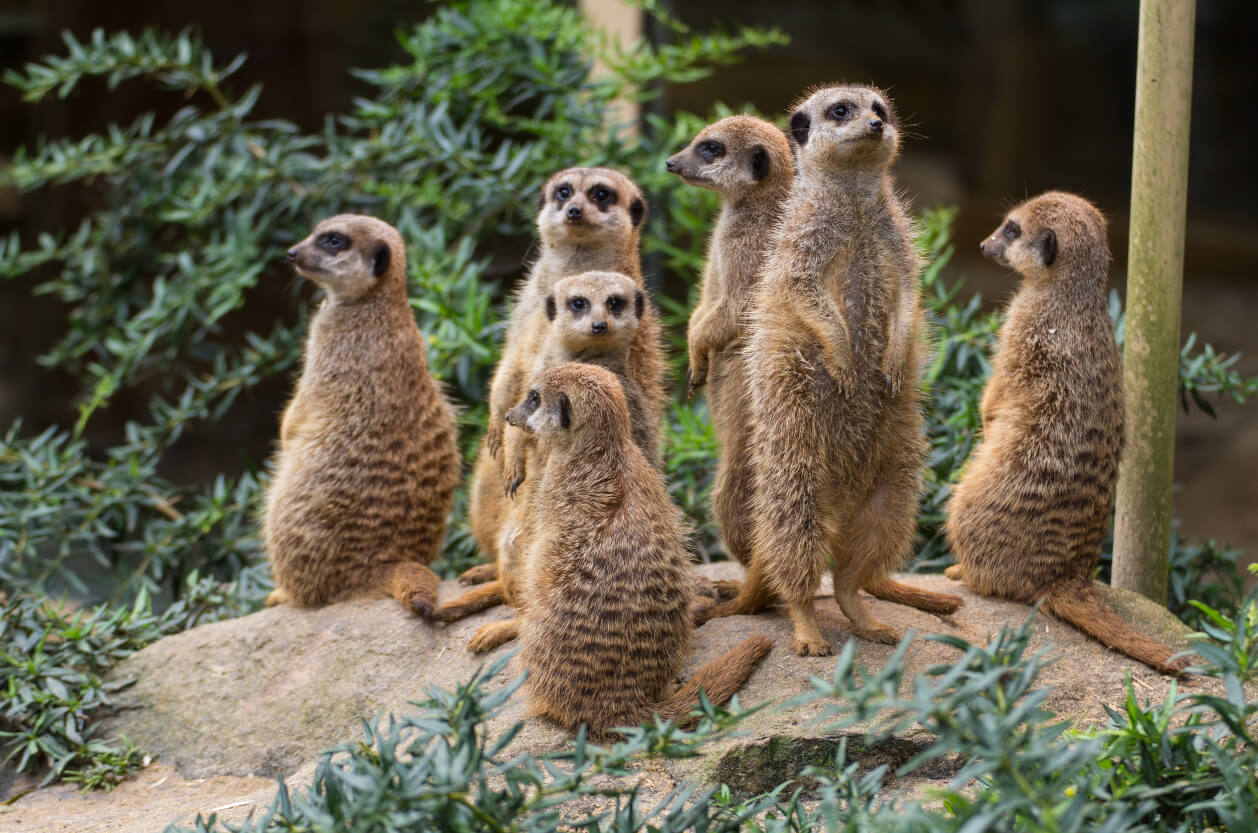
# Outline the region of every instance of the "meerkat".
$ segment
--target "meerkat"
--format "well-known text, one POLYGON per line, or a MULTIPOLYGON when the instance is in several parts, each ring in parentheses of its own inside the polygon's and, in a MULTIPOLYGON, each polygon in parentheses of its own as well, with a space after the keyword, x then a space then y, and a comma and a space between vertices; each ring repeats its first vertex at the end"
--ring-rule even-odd
MULTIPOLYGON (((687 395, 707 384, 708 409, 720 449, 712 491, 713 509, 727 553, 746 567, 750 557, 751 501, 754 494, 750 461, 748 396, 745 384, 746 368, 741 354, 746 342, 745 317, 751 305, 765 251, 766 231, 776 220, 779 205, 788 194, 793 177, 791 149, 783 131, 771 123, 746 115, 735 115, 703 128, 684 149, 667 160, 666 169, 690 184, 717 192, 721 198, 721 211, 709 244, 700 298, 690 318, 688 330, 690 366, 687 376, 687 395)), ((728 592, 735 586, 722 582, 728 592)))
POLYGON ((745 355, 750 411, 754 488, 750 562, 737 596, 696 618, 755 612, 777 598, 786 603, 794 628, 793 649, 801 655, 826 655, 833 650, 818 628, 813 597, 831 557, 836 599, 858 636, 881 642, 897 642, 897 632, 874 620, 857 592, 862 588, 939 613, 952 613, 963 600, 892 583, 888 575, 910 555, 926 453, 919 389, 924 321, 915 282, 922 267, 910 222, 888 171, 900 145, 898 123, 887 97, 880 90, 858 86, 831 86, 812 91, 793 110, 789 131, 797 149, 797 173, 760 275, 745 355))
MULTIPOLYGON (((629 353, 646 307, 645 295, 630 276, 616 273, 589 272, 559 280, 542 304, 550 327, 532 368, 532 378, 551 367, 573 361, 601 366, 613 372, 622 384, 631 415, 630 422, 634 443, 651 460, 659 450, 659 423, 652 413, 641 386, 629 374, 629 353)), ((535 452, 531 436, 520 428, 521 421, 511 417, 522 407, 518 405, 506 414, 508 426, 504 433, 503 487, 510 501, 497 535, 497 570, 487 578, 495 579, 439 606, 431 616, 437 621, 453 621, 499 603, 515 604, 514 586, 519 574, 519 557, 526 535, 523 521, 529 514, 529 500, 519 490, 535 452)), ((489 650, 514 636, 510 623, 497 622, 475 633, 468 647, 477 652, 489 650)))
POLYGON ((429 372, 424 343, 407 301, 404 242, 393 227, 373 217, 340 214, 318 223, 311 235, 286 253, 298 273, 322 287, 328 296, 311 321, 301 377, 282 419, 279 453, 264 509, 262 535, 277 585, 266 603, 317 606, 353 598, 391 595, 417 615, 428 615, 436 604, 437 578, 428 565, 439 550, 460 469, 453 410, 429 372))
MULTIPOLYGON (((541 251, 527 279, 516 293, 502 354, 491 384, 487 432, 474 469, 469 512, 474 538, 491 563, 472 570, 461 578, 469 583, 493 577, 498 541, 507 509, 503 489, 502 463, 499 457, 506 425, 505 413, 523 397, 533 364, 549 331, 543 303, 561 278, 589 271, 615 272, 632 277, 639 290, 646 290, 640 262, 639 237, 647 212, 647 203, 636 183, 619 172, 603 168, 570 168, 552 175, 539 195, 537 219, 541 251)), ((629 375, 641 386, 651 414, 661 425, 666 407, 666 368, 658 316, 647 299, 628 356, 629 375)), ((653 462, 660 464, 658 453, 653 462)))
POLYGON ((950 499, 945 532, 959 563, 946 572, 981 594, 1028 603, 1042 601, 1043 609, 1162 673, 1180 673, 1187 663, 1170 661, 1174 650, 1135 630, 1112 611, 1093 585, 1104 532, 1110 520, 1124 435, 1124 407, 1121 361, 1107 304, 1109 251, 1104 217, 1089 201, 1065 192, 1048 192, 1016 206, 979 248, 985 256, 1020 273, 1023 282, 1009 306, 999 338, 991 376, 981 399, 982 437, 950 499))
POLYGON ((681 515, 669 497, 662 476, 632 440, 629 409, 619 379, 605 368, 571 362, 549 369, 534 379, 520 414, 546 460, 532 489, 533 517, 525 562, 521 659, 528 671, 527 690, 531 711, 571 728, 584 724, 597 736, 619 726, 636 725, 656 715, 681 721, 697 702, 701 688, 712 703, 722 704, 742 686, 771 645, 767 637, 751 637, 703 668, 678 690, 671 690, 689 647, 694 586, 681 515))

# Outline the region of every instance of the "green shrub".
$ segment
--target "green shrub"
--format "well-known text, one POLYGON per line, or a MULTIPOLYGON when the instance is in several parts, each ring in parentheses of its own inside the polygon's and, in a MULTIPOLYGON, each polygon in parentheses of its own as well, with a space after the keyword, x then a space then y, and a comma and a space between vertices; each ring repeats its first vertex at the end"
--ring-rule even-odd
MULTIPOLYGON (((207 617, 232 615, 256 608, 270 587, 254 524, 266 473, 252 463, 206 484, 172 482, 163 465, 177 443, 193 441, 205 424, 232 419, 262 382, 295 373, 307 316, 299 282, 293 281, 292 314, 264 330, 248 330, 240 313, 263 281, 289 279, 281 254, 320 217, 345 210, 376 214, 395 223, 408 243, 408 282, 417 320, 428 339, 431 366, 460 405, 462 447, 470 460, 483 425, 485 390, 497 353, 505 291, 523 271, 515 261, 531 241, 534 196, 551 171, 576 163, 618 165, 642 183, 653 203, 642 245, 668 284, 690 286, 687 299, 657 291, 670 341, 675 379, 686 363, 684 325, 693 301, 717 197, 668 175, 662 162, 709 120, 696 114, 648 117, 640 138, 629 140, 607 118, 614 98, 650 99, 658 81, 681 83, 701 77, 753 48, 785 42, 780 32, 750 28, 697 35, 647 3, 673 42, 619 50, 588 29, 574 8, 549 0, 468 0, 440 7, 428 21, 398 35, 402 59, 382 68, 354 71, 368 91, 316 133, 252 114, 263 90, 232 88, 244 55, 219 64, 194 34, 93 34, 86 42, 65 35, 65 51, 5 75, 29 102, 75 94, 83 84, 154 84, 181 103, 168 117, 149 114, 86 138, 42 140, 0 171, 0 183, 27 193, 57 186, 82 192, 90 209, 78 227, 0 239, 0 277, 24 280, 63 303, 66 327, 40 363, 71 375, 80 390, 74 427, 13 425, 0 438, 0 585, 15 618, 5 626, 0 684, 16 698, 0 718, 0 752, 21 767, 82 772, 84 781, 101 785, 134 763, 134 754, 92 736, 93 718, 107 698, 99 677, 123 653, 207 617), (80 626, 45 599, 67 592, 91 608, 91 640, 125 646, 100 652, 67 648, 80 626), (111 437, 102 419, 124 392, 153 394, 147 414, 111 437), (610 70, 594 76, 595 56, 610 70)), ((978 400, 999 318, 943 282, 952 213, 938 209, 923 216, 922 244, 932 262, 923 280, 940 352, 929 373, 931 457, 921 525, 921 568, 937 569, 948 561, 939 530, 950 482, 975 440, 978 400)), ((672 494, 690 518, 701 558, 722 554, 707 500, 716 448, 703 401, 672 406, 667 473, 672 494)), ((1235 374, 1231 358, 1193 349, 1190 337, 1181 369, 1183 399, 1207 408, 1211 391, 1241 400, 1258 385, 1235 374)), ((466 494, 459 493, 439 569, 451 576, 478 557, 464 522, 466 494)))

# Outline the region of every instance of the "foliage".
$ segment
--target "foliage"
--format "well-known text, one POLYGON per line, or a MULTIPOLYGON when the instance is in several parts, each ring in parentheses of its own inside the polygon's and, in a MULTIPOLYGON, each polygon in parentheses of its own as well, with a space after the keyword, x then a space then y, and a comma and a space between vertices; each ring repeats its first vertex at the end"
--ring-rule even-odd
POLYGON ((201 623, 235 615, 247 608, 249 601, 240 597, 240 590, 250 583, 246 578, 227 588, 194 572, 186 577, 183 596, 156 614, 147 591, 142 588, 130 606, 101 605, 91 610, 76 609, 69 603, 20 593, 4 600, 0 630, 0 690, 5 696, 0 718, 0 746, 6 763, 14 763, 19 770, 47 766, 46 781, 64 775, 87 786, 110 786, 143 763, 143 755, 123 738, 120 745, 96 738, 94 719, 107 702, 110 689, 102 679, 107 668, 158 638, 201 623))
MULTIPOLYGON (((653 808, 640 807, 638 788, 607 780, 631 775, 638 764, 651 757, 687 757, 697 754, 704 743, 728 733, 740 717, 704 703, 699 711, 704 717, 694 732, 684 731, 664 722, 629 729, 624 740, 606 748, 588 744, 582 731, 569 749, 539 758, 504 754, 523 724, 491 736, 484 724, 518 688, 523 678, 490 694, 484 684, 503 670, 508 658, 502 658, 450 692, 430 687, 417 715, 364 722, 364 740, 341 746, 322 757, 310 788, 294 795, 282 782, 270 809, 239 829, 251 833, 298 830, 379 831, 410 830, 473 831, 549 831, 587 829, 682 831, 696 829, 734 832, 772 801, 772 797, 738 807, 712 803, 711 794, 679 788, 653 808)), ((223 829, 214 817, 197 819, 195 831, 223 829)))
MULTIPOLYGON (((1209 625, 1195 648, 1206 661, 1202 671, 1222 681, 1222 695, 1172 689, 1164 703, 1140 705, 1130 683, 1122 709, 1108 709, 1109 725, 1094 731, 1076 731, 1043 708, 1048 691, 1034 687, 1045 656, 1026 656, 1033 619, 1018 629, 1005 628, 984 647, 950 636, 928 637, 956 648, 960 659, 909 680, 904 667, 911 637, 875 672, 862 671, 849 640, 828 680, 814 677, 813 690, 790 705, 822 701, 830 731, 852 730, 859 722, 868 743, 915 731, 932 742, 893 773, 885 763, 862 774, 843 744, 834 766, 807 770, 819 784, 816 796, 781 788, 736 804, 725 787, 698 793, 679 789, 651 808, 643 808, 636 782, 602 777, 634 775, 634 765, 652 756, 679 757, 702 753, 704 745, 736 728, 741 716, 703 705, 704 719, 692 733, 659 723, 629 730, 626 740, 609 748, 590 746, 580 734, 571 750, 538 758, 504 756, 521 723, 491 739, 483 727, 516 686, 489 693, 483 684, 503 668, 503 659, 451 693, 432 688, 418 715, 366 723, 364 741, 340 747, 322 758, 310 787, 296 795, 282 783, 269 810, 244 824, 242 831, 318 830, 383 831, 410 829, 526 831, 581 829, 597 831, 868 831, 872 833, 996 830, 1055 831, 1188 831, 1249 829, 1258 809, 1257 702, 1247 698, 1243 687, 1258 675, 1258 596, 1251 596, 1233 618, 1200 605, 1209 625), (954 773, 932 806, 900 799, 883 782, 921 772, 941 761, 954 773)), ((196 820, 199 832, 225 829, 214 817, 196 820)))
MULTIPOLYGON (((219 63, 194 33, 93 34, 86 42, 65 35, 65 54, 46 57, 4 77, 30 103, 147 82, 170 94, 170 107, 86 137, 42 139, 0 170, 0 187, 73 189, 88 208, 77 227, 0 238, 0 278, 23 281, 60 302, 66 325, 40 363, 74 378, 80 392, 73 427, 12 425, 0 440, 0 588, 16 616, 4 629, 5 679, 20 695, 4 714, 0 747, 18 764, 101 783, 135 763, 130 749, 90 737, 90 721, 107 699, 99 678, 123 649, 104 650, 98 662, 68 648, 77 627, 45 599, 67 593, 92 608, 90 638, 125 645, 127 651, 197 620, 247 611, 258 605, 270 587, 254 524, 267 471, 249 459, 204 485, 172 480, 171 458, 210 424, 239 418, 242 402, 295 373, 309 304, 280 257, 320 217, 345 210, 376 214, 396 224, 408 245, 408 281, 417 322, 428 338, 430 365, 459 405, 463 449, 469 460, 480 442, 486 389, 501 333, 504 290, 519 276, 530 238, 535 194, 550 172, 574 163, 615 165, 631 174, 652 198, 642 249, 661 289, 688 285, 690 296, 657 290, 678 380, 686 362, 684 325, 693 301, 717 198, 666 173, 663 161, 710 119, 699 115, 648 116, 640 137, 632 138, 609 122, 615 98, 646 100, 659 93, 658 81, 692 81, 752 49, 785 42, 779 31, 750 28, 696 34, 649 2, 642 4, 671 34, 671 42, 618 48, 587 28, 575 8, 549 0, 466 0, 438 8, 428 21, 399 33, 399 60, 386 66, 353 71, 363 88, 349 113, 330 116, 319 131, 254 115, 263 90, 232 88, 244 55, 219 63), (262 297, 265 283, 290 284, 290 313, 256 330, 242 310, 262 297), (151 397, 147 415, 116 431, 108 418, 126 397, 151 397)), ((934 210, 922 217, 922 244, 931 264, 922 279, 939 349, 928 375, 931 452, 920 534, 921 568, 939 569, 948 557, 938 530, 950 485, 975 440, 978 400, 1000 318, 941 277, 951 255, 949 210, 934 210)), ((716 447, 703 401, 675 404, 669 417, 667 473, 671 492, 691 520, 701 558, 722 553, 708 503, 716 447)), ((1208 409, 1210 392, 1243 401, 1258 383, 1235 374, 1234 360, 1189 338, 1180 370, 1184 400, 1208 409)), ((453 575, 478 558, 464 521, 466 494, 459 493, 439 569, 453 575)), ((1178 565, 1222 564, 1213 547, 1175 560, 1178 565)))

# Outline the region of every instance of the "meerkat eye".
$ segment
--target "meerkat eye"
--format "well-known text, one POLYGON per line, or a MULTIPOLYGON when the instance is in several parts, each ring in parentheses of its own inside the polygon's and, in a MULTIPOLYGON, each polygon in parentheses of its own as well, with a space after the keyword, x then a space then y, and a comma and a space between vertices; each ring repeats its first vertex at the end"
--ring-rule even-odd
POLYGON ((701 143, 697 148, 699 155, 707 161, 711 162, 725 154, 725 147, 721 142, 713 140, 709 140, 701 143))
POLYGON ((335 232, 327 232, 320 236, 318 243, 319 246, 327 251, 334 253, 344 249, 348 246, 349 240, 345 236, 335 232))
POLYGON ((610 198, 610 190, 602 186, 598 186, 590 191, 591 198, 596 202, 601 203, 605 202, 610 198))
POLYGON ((1011 241, 1015 240, 1021 233, 1020 226, 1015 222, 1011 220, 1006 223, 1002 232, 1004 237, 1008 240, 1011 241))
POLYGON ((575 312, 581 312, 588 308, 588 301, 583 297, 578 296, 570 299, 569 302, 569 307, 575 312))
POLYGON ((554 195, 561 201, 565 201, 571 197, 573 193, 572 189, 568 184, 564 184, 557 187, 554 195))
POLYGON ((526 408, 531 412, 535 410, 540 404, 540 396, 537 390, 530 390, 530 391, 526 399, 526 408))
POLYGON ((830 111, 830 115, 837 120, 845 119, 848 116, 849 110, 846 104, 840 103, 833 106, 830 111))
POLYGON ((872 108, 873 112, 881 119, 885 122, 888 118, 886 108, 880 103, 882 102, 874 101, 872 108))
POLYGON ((614 313, 620 310, 624 303, 623 299, 619 296, 614 295, 608 297, 606 304, 607 308, 614 313))

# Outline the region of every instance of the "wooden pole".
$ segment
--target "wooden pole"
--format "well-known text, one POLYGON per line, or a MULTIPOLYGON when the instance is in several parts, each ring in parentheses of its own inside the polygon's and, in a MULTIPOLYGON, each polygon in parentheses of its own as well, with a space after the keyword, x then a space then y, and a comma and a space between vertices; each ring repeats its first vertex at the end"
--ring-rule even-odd
MULTIPOLYGON (((614 43, 622 48, 630 48, 643 37, 644 15, 641 9, 621 0, 579 0, 578 5, 580 11, 592 27, 603 32, 614 43)), ((611 122, 621 125, 621 138, 630 139, 637 136, 641 108, 638 102, 621 98, 613 102, 611 122)), ((606 74, 609 70, 597 60, 594 69, 595 74, 606 74)))
POLYGON ((1140 6, 1127 289, 1127 317, 1124 362, 1126 442, 1118 483, 1113 570, 1113 586, 1134 590, 1164 605, 1167 595, 1174 443, 1179 357, 1179 338, 1189 146, 1195 0, 1142 0, 1140 6))

